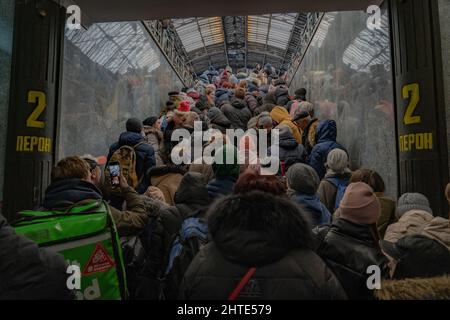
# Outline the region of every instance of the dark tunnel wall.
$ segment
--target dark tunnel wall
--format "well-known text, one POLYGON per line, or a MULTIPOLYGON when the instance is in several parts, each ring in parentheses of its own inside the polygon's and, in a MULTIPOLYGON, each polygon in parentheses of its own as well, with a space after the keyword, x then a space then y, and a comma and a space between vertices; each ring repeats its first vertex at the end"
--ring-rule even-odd
POLYGON ((167 99, 167 93, 172 90, 182 88, 182 83, 159 49, 140 22, 123 22, 119 23, 106 23, 92 25, 87 31, 83 30, 66 31, 62 87, 61 118, 59 130, 58 159, 71 155, 89 153, 96 155, 106 155, 110 144, 117 140, 121 132, 125 131, 125 122, 130 117, 136 117, 142 120, 151 115, 159 115, 160 110, 167 99))
POLYGON ((386 183, 388 196, 396 198, 398 186, 396 149, 393 87, 390 54, 389 22, 387 11, 382 9, 382 25, 381 30, 370 31, 366 24, 368 15, 362 11, 326 13, 302 62, 290 85, 291 94, 300 87, 307 87, 309 100, 314 103, 320 119, 330 118, 337 121, 338 129, 338 140, 349 150, 352 169, 368 167, 380 173, 386 183))

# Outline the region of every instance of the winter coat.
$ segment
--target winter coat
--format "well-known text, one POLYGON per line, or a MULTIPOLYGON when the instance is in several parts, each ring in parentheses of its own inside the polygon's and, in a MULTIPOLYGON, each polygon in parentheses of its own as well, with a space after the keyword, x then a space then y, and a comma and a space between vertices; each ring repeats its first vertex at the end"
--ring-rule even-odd
POLYGON ((290 128, 294 138, 300 144, 302 144, 300 131, 298 129, 291 120, 289 114, 285 108, 278 106, 276 106, 270 113, 271 118, 279 125, 286 125, 290 128))
POLYGON ((288 88, 284 86, 280 86, 276 88, 275 92, 276 104, 279 106, 286 106, 290 99, 288 91, 288 88))
POLYGON ((144 138, 145 142, 152 146, 155 154, 156 167, 164 164, 163 160, 162 159, 161 154, 163 151, 164 146, 163 139, 163 133, 159 130, 153 127, 150 127, 144 126, 144 130, 145 136, 144 138))
POLYGON ((231 194, 233 192, 235 181, 236 183, 236 178, 230 176, 226 176, 224 177, 217 177, 209 182, 207 186, 208 194, 210 199, 214 199, 231 194))
POLYGON ((162 276, 165 270, 170 252, 172 243, 175 235, 179 232, 182 222, 189 217, 194 215, 200 217, 204 216, 210 203, 204 180, 200 173, 186 173, 182 182, 176 192, 174 201, 174 205, 159 211, 157 215, 159 219, 155 222, 159 224, 148 232, 146 236, 150 239, 148 243, 153 244, 148 247, 149 253, 155 266, 153 267, 156 277, 162 276))
POLYGON ((373 292, 367 288, 367 278, 371 275, 367 273, 367 268, 372 265, 379 266, 381 271, 381 278, 387 278, 389 273, 387 265, 387 259, 383 254, 377 245, 372 233, 371 226, 356 224, 341 218, 333 222, 331 226, 327 226, 315 229, 317 235, 317 248, 316 252, 322 257, 339 280, 346 292, 349 299, 357 300, 358 299, 373 299, 373 292))
POLYGON ((419 234, 422 235, 427 236, 440 242, 450 249, 450 220, 440 217, 435 217, 426 211, 418 210, 410 210, 402 215, 399 221, 388 226, 385 234, 384 239, 391 242, 395 242, 407 235, 419 234))
POLYGON ((315 119, 315 118, 310 121, 305 129, 302 134, 302 141, 306 151, 308 155, 310 154, 313 148, 316 144, 316 136, 317 128, 319 123, 318 119, 315 119))
POLYGON ((225 102, 230 101, 232 97, 232 93, 227 89, 222 88, 218 88, 215 92, 215 102, 216 106, 218 106, 222 103, 225 102))
POLYGON ((184 174, 186 173, 186 169, 176 166, 160 166, 151 169, 148 173, 148 179, 150 179, 151 185, 156 187, 160 189, 164 195, 165 200, 169 205, 173 205, 174 201, 175 193, 179 185, 184 174))
POLYGON ((323 180, 320 183, 317 193, 319 197, 321 202, 325 205, 329 212, 332 213, 335 211, 335 205, 337 192, 337 188, 329 181, 328 182, 327 178, 336 178, 340 180, 347 181, 347 184, 351 176, 351 172, 345 173, 341 175, 331 174, 327 174, 323 180))
POLYGON ((243 129, 245 132, 247 129, 247 122, 251 119, 252 115, 250 110, 248 109, 247 105, 244 100, 235 98, 231 104, 224 104, 222 107, 222 112, 228 119, 232 123, 232 128, 237 129, 243 129))
POLYGON ((0 213, 0 300, 64 300, 73 299, 74 297, 67 287, 66 282, 69 275, 66 273, 67 267, 64 257, 54 252, 44 248, 39 248, 37 244, 22 235, 17 235, 13 227, 9 226, 5 218, 0 213))
POLYGON ((124 145, 128 146, 133 147, 140 143, 142 143, 135 148, 136 158, 136 172, 138 180, 142 180, 136 188, 137 192, 141 194, 145 192, 148 186, 146 179, 142 179, 145 173, 156 164, 155 153, 153 147, 145 142, 144 138, 141 134, 133 132, 124 132, 119 136, 119 141, 111 145, 108 156, 108 161, 110 160, 114 152, 124 145))
MULTIPOLYGON (((336 278, 321 259, 310 249, 305 244, 310 236, 304 230, 306 222, 300 227, 298 222, 301 218, 290 216, 293 214, 270 209, 261 211, 259 215, 250 215, 247 211, 239 212, 239 218, 243 221, 242 228, 230 228, 230 219, 237 219, 236 214, 217 212, 216 208, 211 208, 210 212, 216 217, 208 216, 208 225, 212 240, 195 257, 185 274, 180 290, 180 299, 187 300, 226 300, 236 287, 239 282, 251 267, 256 267, 256 271, 239 294, 238 299, 276 300, 281 299, 346 299, 345 294, 336 278)), ((260 206, 265 208, 265 203, 260 206)))
MULTIPOLYGON (((280 131, 279 142, 279 160, 285 163, 285 171, 289 170, 289 167, 296 163, 305 163, 307 158, 304 147, 295 140, 292 134, 289 130, 280 131)), ((273 147, 270 147, 270 152, 269 150, 270 155, 273 155, 273 147)))
POLYGON ((257 97, 255 97, 252 93, 248 92, 247 92, 244 99, 252 113, 254 112, 256 108, 260 106, 260 102, 258 101, 257 97))
POLYGON ((337 135, 337 131, 336 122, 333 120, 324 120, 319 123, 317 129, 317 143, 313 148, 310 155, 309 161, 309 165, 314 168, 321 179, 325 176, 326 171, 325 164, 327 160, 328 155, 330 151, 337 148, 346 151, 343 146, 336 142, 337 135))
MULTIPOLYGON (((48 210, 67 208, 76 203, 87 200, 97 200, 102 199, 102 193, 94 184, 80 179, 67 179, 52 183, 46 190, 43 205, 48 210)), ((109 205, 110 210, 120 236, 124 236, 136 234, 144 228, 147 222, 148 218, 142 196, 141 196, 131 187, 121 190, 121 194, 126 201, 127 211, 121 211, 109 205)))
POLYGON ((189 167, 189 172, 197 172, 201 174, 205 182, 208 183, 212 180, 214 179, 214 173, 211 165, 205 163, 199 164, 191 163, 189 167))
POLYGON ((450 276, 445 276, 429 278, 417 278, 397 280, 386 280, 381 282, 381 290, 375 290, 375 297, 379 300, 450 300, 450 276))
POLYGON ((294 202, 302 206, 302 212, 304 213, 305 217, 310 223, 312 228, 316 227, 330 224, 331 220, 331 215, 327 208, 321 203, 319 197, 316 195, 311 195, 301 194, 297 192, 293 192, 290 197, 294 202))
POLYGON ((227 129, 230 129, 232 125, 231 123, 221 110, 217 108, 211 108, 210 112, 208 112, 208 116, 210 121, 210 124, 211 128, 216 129, 222 132, 223 133, 225 133, 227 129))

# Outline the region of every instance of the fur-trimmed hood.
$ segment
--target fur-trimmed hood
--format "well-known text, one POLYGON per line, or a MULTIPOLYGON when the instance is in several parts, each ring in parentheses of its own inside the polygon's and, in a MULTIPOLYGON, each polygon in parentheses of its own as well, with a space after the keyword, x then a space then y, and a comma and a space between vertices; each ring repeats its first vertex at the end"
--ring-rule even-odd
POLYGON ((450 300, 450 276, 442 276, 440 277, 407 279, 399 280, 386 280, 381 283, 381 290, 374 290, 375 297, 379 300, 450 300))
POLYGON ((245 265, 265 265, 280 259, 292 250, 302 248, 311 248, 311 232, 310 226, 300 213, 298 207, 287 199, 276 197, 271 194, 253 191, 247 194, 230 196, 223 200, 215 203, 209 210, 208 218, 209 229, 216 246, 228 260, 245 265))

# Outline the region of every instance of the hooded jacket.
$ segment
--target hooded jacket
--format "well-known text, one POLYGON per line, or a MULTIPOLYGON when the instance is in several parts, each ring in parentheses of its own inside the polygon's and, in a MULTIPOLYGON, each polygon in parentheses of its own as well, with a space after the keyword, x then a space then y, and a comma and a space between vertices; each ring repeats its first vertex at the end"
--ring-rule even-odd
POLYGON ((215 92, 215 102, 216 106, 222 105, 220 104, 224 102, 230 101, 230 100, 232 96, 231 92, 227 89, 222 88, 218 88, 215 92))
POLYGON ((291 193, 291 199, 302 207, 302 212, 304 215, 306 220, 308 220, 313 228, 320 226, 326 225, 330 224, 331 220, 331 215, 327 208, 322 203, 317 195, 312 195, 302 194, 298 192, 291 193))
POLYGON ((420 210, 410 210, 402 215, 399 221, 388 226, 384 237, 384 240, 391 242, 396 242, 405 236, 415 234, 425 235, 440 242, 450 249, 450 220, 440 217, 435 217, 426 211, 420 210))
POLYGON ((231 104, 224 104, 222 107, 222 112, 228 119, 231 123, 234 129, 243 129, 245 132, 247 129, 247 122, 251 119, 252 115, 246 104, 244 100, 236 98, 234 98, 231 104))
POLYGON ((282 86, 278 86, 275 91, 276 105, 285 107, 290 100, 290 99, 288 91, 288 88, 283 85, 282 86))
POLYGON ((161 218, 157 221, 160 225, 154 228, 154 232, 150 231, 150 239, 149 243, 159 245, 153 245, 148 248, 150 255, 156 264, 157 276, 162 275, 165 270, 168 256, 170 253, 172 243, 175 234, 179 232, 183 221, 189 217, 194 216, 203 217, 209 205, 209 200, 204 179, 201 174, 194 172, 187 172, 183 178, 175 194, 175 205, 161 210, 157 215, 161 218))
MULTIPOLYGON (((279 145, 279 160, 285 163, 285 170, 288 170, 290 166, 296 163, 306 163, 307 156, 304 147, 296 141, 292 133, 288 127, 284 126, 284 128, 280 126, 279 145)), ((270 147, 270 154, 272 155, 273 151, 273 147, 270 147)))
POLYGON ((450 276, 440 276, 442 277, 424 278, 417 278, 397 280, 386 280, 381 282, 381 290, 375 290, 375 297, 379 300, 450 300, 450 276))
MULTIPOLYGON (((80 179, 67 179, 52 183, 46 190, 43 204, 44 208, 51 210, 56 209, 62 209, 67 208, 76 203, 87 200, 97 200, 102 199, 102 193, 94 184, 80 179)), ((143 199, 133 188, 129 187, 120 191, 125 199, 127 210, 121 211, 109 205, 109 208, 116 225, 118 232, 120 236, 132 235, 137 233, 145 227, 148 219, 143 199)))
POLYGON ((328 154, 331 150, 336 149, 341 149, 347 152, 343 146, 336 142, 337 134, 337 128, 335 120, 323 120, 318 124, 317 131, 317 143, 313 148, 310 155, 309 161, 309 165, 315 169, 320 179, 324 178, 326 171, 325 164, 327 160, 328 154))
POLYGON ((255 109, 260 106, 260 102, 258 101, 257 97, 256 97, 252 94, 253 93, 247 92, 245 96, 245 101, 247 104, 250 110, 254 113, 255 109))
POLYGON ((367 288, 367 278, 371 275, 367 273, 367 268, 372 265, 379 266, 381 270, 381 277, 384 279, 388 278, 389 272, 387 265, 387 259, 377 245, 376 241, 373 236, 370 226, 356 224, 344 219, 339 218, 329 226, 313 229, 317 236, 317 253, 327 264, 339 280, 347 294, 348 298, 354 300, 362 299, 364 300, 373 299, 373 292, 367 288))
POLYGON ((146 143, 141 142, 145 142, 144 138, 141 134, 133 132, 124 132, 119 136, 119 141, 111 145, 108 156, 108 161, 110 160, 114 152, 124 145, 128 146, 133 147, 140 143, 142 143, 135 148, 136 158, 136 173, 139 181, 141 178, 142 180, 136 188, 137 192, 141 194, 145 192, 148 186, 146 179, 142 179, 144 175, 151 167, 155 166, 156 162, 155 156, 155 152, 152 146, 146 143))
POLYGON ((185 275, 180 291, 180 299, 197 300, 201 299, 226 300, 250 267, 256 267, 256 271, 240 293, 237 299, 256 299, 260 300, 275 299, 346 299, 345 295, 339 283, 324 263, 309 247, 310 235, 307 222, 293 210, 286 210, 286 206, 292 207, 291 202, 272 195, 254 191, 240 201, 240 209, 232 208, 225 210, 217 204, 209 210, 208 225, 212 241, 199 252, 192 262, 185 275), (252 211, 241 207, 245 205, 257 207, 252 211), (251 212, 258 212, 257 216, 251 212))
POLYGON ((286 109, 282 107, 278 106, 275 106, 270 113, 271 118, 279 125, 286 125, 290 128, 294 138, 297 142, 297 143, 302 144, 300 131, 299 130, 294 124, 291 120, 290 116, 286 109))
POLYGON ((147 177, 149 180, 151 185, 156 187, 160 189, 164 195, 165 201, 168 205, 173 205, 176 191, 178 188, 183 176, 186 172, 185 168, 178 166, 174 166, 164 165, 162 166, 154 167, 147 173, 147 177))
POLYGON ((210 124, 211 128, 216 129, 225 134, 226 130, 231 128, 231 123, 221 110, 215 107, 212 107, 208 112, 208 117, 210 121, 210 124))
POLYGON ((69 275, 66 272, 67 266, 63 256, 43 248, 39 248, 37 244, 22 235, 17 235, 13 227, 9 226, 5 218, 0 213, 0 300, 42 300, 46 299, 57 300, 64 300, 73 299, 74 297, 67 287, 66 282, 69 275))

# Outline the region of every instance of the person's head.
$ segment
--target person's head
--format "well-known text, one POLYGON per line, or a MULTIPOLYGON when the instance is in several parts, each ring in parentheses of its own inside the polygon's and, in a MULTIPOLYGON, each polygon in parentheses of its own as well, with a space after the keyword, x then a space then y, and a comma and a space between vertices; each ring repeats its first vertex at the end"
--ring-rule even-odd
POLYGON ((361 182, 358 182, 349 184, 339 205, 340 217, 356 224, 367 225, 371 225, 376 224, 381 213, 381 206, 371 187, 365 183, 361 182))
POLYGON ((347 172, 349 172, 349 160, 347 152, 341 149, 334 149, 329 152, 329 153, 327 157, 326 167, 334 174, 343 174, 347 172))
POLYGON ((372 188, 374 192, 379 193, 384 193, 385 191, 385 184, 382 178, 376 171, 369 169, 361 169, 354 171, 351 176, 349 183, 362 182, 366 183, 367 184, 372 188))
POLYGON ((215 89, 212 87, 207 87, 205 91, 205 94, 209 101, 214 101, 215 99, 215 89))
POLYGON ((217 150, 214 159, 214 163, 212 164, 212 168, 214 172, 216 178, 219 177, 231 177, 237 179, 240 173, 240 166, 238 162, 238 153, 236 149, 233 145, 227 144, 217 150))
POLYGON ((445 275, 450 275, 450 252, 446 246, 436 240, 427 237, 422 235, 408 235, 393 243, 386 241, 380 241, 380 246, 383 252, 389 258, 390 276, 394 279, 421 278, 428 278, 437 277, 445 275))
POLYGON ((315 114, 315 108, 313 104, 309 102, 304 101, 300 106, 299 111, 307 111, 311 118, 313 118, 315 114))
POLYGON ((143 125, 145 126, 157 128, 158 117, 154 116, 152 116, 147 118, 143 121, 143 125))
POLYGON ((294 94, 297 99, 306 100, 306 98, 307 90, 304 88, 299 88, 301 89, 296 90, 294 94))
POLYGON ((178 100, 179 98, 179 96, 180 92, 176 91, 170 91, 168 94, 169 97, 169 101, 174 102, 178 100))
POLYGON ((126 130, 129 132, 137 133, 141 133, 143 128, 142 121, 136 118, 131 118, 127 120, 126 125, 126 130))
POLYGON ((307 126, 311 119, 311 118, 308 112, 306 111, 300 111, 300 110, 296 112, 292 118, 292 122, 299 128, 302 130, 304 130, 307 126))
POLYGON ((245 97, 245 93, 246 93, 245 89, 241 88, 237 88, 235 91, 235 97, 239 99, 244 99, 245 97))
POLYGON ((263 112, 259 115, 258 120, 258 129, 264 129, 270 131, 273 127, 273 123, 269 113, 267 112, 263 112))
POLYGON ((173 111, 175 110, 176 106, 174 102, 172 101, 167 101, 166 104, 166 112, 173 111))
POLYGON ((405 213, 412 211, 424 211, 432 215, 433 215, 433 212, 428 201, 427 197, 422 194, 418 193, 405 193, 399 198, 396 211, 396 216, 399 220, 405 213))
POLYGON ((89 164, 89 169, 90 175, 90 179, 95 185, 99 186, 101 184, 103 176, 102 173, 101 166, 105 164, 107 161, 106 157, 103 156, 99 157, 95 157, 89 154, 86 154, 80 157, 89 164))
POLYGON ((301 194, 312 195, 316 194, 319 186, 320 180, 318 175, 314 169, 310 166, 302 163, 296 163, 289 168, 286 174, 287 182, 289 188, 301 194))
POLYGON ((181 101, 179 104, 178 108, 175 110, 173 119, 175 123, 176 126, 180 126, 185 122, 188 115, 190 111, 190 105, 188 101, 181 101))
POLYGON ((278 178, 273 175, 261 175, 259 170, 253 166, 249 166, 239 177, 234 187, 234 193, 237 194, 242 193, 246 193, 258 190, 258 191, 267 192, 273 195, 283 196, 287 193, 284 186, 278 178))
POLYGON ((62 180, 75 179, 79 179, 91 182, 91 176, 89 164, 79 156, 71 156, 60 160, 52 170, 51 175, 51 182, 57 182, 62 180))

